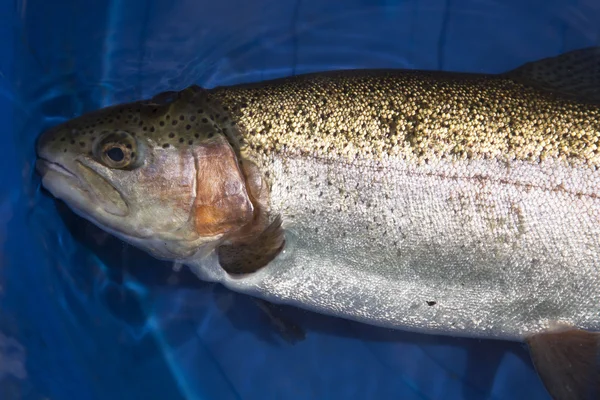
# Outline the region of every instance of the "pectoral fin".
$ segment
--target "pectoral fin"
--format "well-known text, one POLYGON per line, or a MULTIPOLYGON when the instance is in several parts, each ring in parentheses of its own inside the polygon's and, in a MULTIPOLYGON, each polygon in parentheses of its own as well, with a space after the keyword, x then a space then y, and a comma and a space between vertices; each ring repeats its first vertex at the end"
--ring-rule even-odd
POLYGON ((246 274, 254 272, 265 266, 275 258, 283 248, 285 242, 284 237, 284 233, 281 227, 281 218, 277 217, 266 229, 248 242, 243 244, 225 245, 219 247, 217 251, 221 267, 231 274, 246 274))
POLYGON ((585 100, 595 103, 600 103, 600 47, 589 47, 528 63, 505 74, 517 80, 523 80, 530 84, 536 85, 545 89, 558 92, 564 95, 576 97, 581 100, 585 100))
POLYGON ((555 400, 595 400, 600 399, 600 346, 600 333, 594 333, 576 329, 565 329, 558 331, 534 335, 526 340, 529 347, 534 365, 548 391, 555 400))

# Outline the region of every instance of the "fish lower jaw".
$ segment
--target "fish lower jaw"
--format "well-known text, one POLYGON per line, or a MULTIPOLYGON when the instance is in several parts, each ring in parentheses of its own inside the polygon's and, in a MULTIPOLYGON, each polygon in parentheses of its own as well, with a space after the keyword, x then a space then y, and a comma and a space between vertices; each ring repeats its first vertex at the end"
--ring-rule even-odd
POLYGON ((92 194, 75 174, 71 173, 65 168, 52 166, 59 164, 46 163, 39 166, 35 166, 39 169, 42 176, 42 185, 53 197, 64 202, 74 213, 98 226, 112 234, 119 233, 117 229, 110 228, 109 225, 112 226, 122 218, 111 214, 105 211, 104 207, 98 204, 96 197, 92 194))
POLYGON ((73 179, 78 180, 75 174, 60 164, 44 159, 37 159, 36 162, 36 168, 38 172, 43 178, 51 171, 64 175, 73 179))
POLYGON ((76 208, 85 209, 90 204, 91 198, 90 193, 80 185, 78 180, 73 174, 69 175, 66 174, 62 171, 57 171, 56 169, 50 168, 43 173, 42 180, 42 186, 47 190, 55 197, 76 208))

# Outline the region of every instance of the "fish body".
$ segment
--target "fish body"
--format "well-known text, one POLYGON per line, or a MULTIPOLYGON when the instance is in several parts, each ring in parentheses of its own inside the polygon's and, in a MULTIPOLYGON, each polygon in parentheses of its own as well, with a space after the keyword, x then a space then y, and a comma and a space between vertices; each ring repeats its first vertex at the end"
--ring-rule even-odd
POLYGON ((567 101, 551 93, 516 82, 507 77, 413 72, 354 71, 289 78, 275 83, 216 89, 212 94, 235 113, 245 139, 271 184, 270 212, 281 216, 290 238, 283 254, 253 276, 242 279, 220 274, 214 278, 233 289, 382 326, 456 335, 522 340, 529 335, 547 330, 558 321, 585 329, 600 329, 600 176, 595 167, 600 160, 596 147, 600 138, 600 111, 598 106, 567 101))
POLYGON ((555 398, 569 399, 599 385, 597 372, 574 375, 590 366, 597 344, 600 325, 600 112, 595 75, 575 79, 566 72, 575 64, 599 64, 596 50, 584 50, 498 75, 413 71, 337 71, 206 90, 194 86, 179 92, 162 93, 149 100, 114 106, 80 117, 47 131, 38 142, 38 167, 47 190, 70 205, 73 210, 113 234, 161 258, 186 263, 203 280, 218 282, 233 290, 276 303, 285 303, 327 314, 391 328, 461 336, 527 341, 542 378, 555 398), (575 347, 589 350, 568 365, 563 362, 575 347))

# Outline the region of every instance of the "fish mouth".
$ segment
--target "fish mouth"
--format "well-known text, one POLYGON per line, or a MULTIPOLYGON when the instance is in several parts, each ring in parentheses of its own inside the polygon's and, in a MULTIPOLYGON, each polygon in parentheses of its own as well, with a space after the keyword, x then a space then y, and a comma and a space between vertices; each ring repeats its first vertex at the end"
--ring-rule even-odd
POLYGON ((58 173, 74 180, 79 181, 76 175, 68 169, 62 165, 56 162, 43 158, 39 158, 36 162, 36 169, 42 178, 42 179, 51 171, 58 173))
POLYGON ((113 188, 108 188, 109 183, 98 173, 80 161, 74 161, 72 170, 58 162, 53 161, 43 157, 39 157, 36 161, 36 169, 42 178, 42 185, 51 195, 65 203, 74 213, 98 226, 109 233, 129 242, 133 242, 144 238, 126 229, 128 224, 123 224, 124 219, 129 213, 129 208, 119 193, 113 188), (111 196, 102 196, 112 189, 111 196), (94 187, 100 182, 105 182, 99 187, 94 187))
POLYGON ((36 161, 36 169, 40 175, 42 180, 42 186, 52 194, 56 198, 63 201, 78 213, 82 212, 89 213, 89 209, 94 199, 76 174, 61 164, 44 158, 39 158, 36 161))
POLYGON ((61 164, 45 158, 38 158, 36 161, 36 169, 42 179, 42 185, 56 197, 60 198, 55 192, 59 187, 61 192, 68 187, 89 194, 89 192, 76 174, 61 164))
POLYGON ((62 163, 56 162, 40 156, 36 162, 36 168, 42 179, 42 185, 55 197, 67 203, 71 208, 97 218, 105 213, 117 217, 123 217, 128 214, 129 208, 120 193, 103 177, 94 170, 80 161, 74 161, 72 170, 62 163))

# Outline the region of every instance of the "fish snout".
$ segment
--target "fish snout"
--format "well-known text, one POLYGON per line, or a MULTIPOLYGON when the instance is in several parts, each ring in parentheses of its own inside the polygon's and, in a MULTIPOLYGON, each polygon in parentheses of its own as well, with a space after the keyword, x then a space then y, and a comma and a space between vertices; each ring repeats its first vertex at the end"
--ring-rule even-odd
MULTIPOLYGON (((59 135, 64 128, 60 125, 53 127, 48 129, 42 132, 39 136, 36 142, 36 151, 38 158, 49 159, 53 158, 53 155, 57 153, 60 146, 59 139, 59 135)), ((66 139, 67 138, 63 138, 63 144, 66 139)))
POLYGON ((49 129, 41 133, 36 142, 36 161, 35 165, 37 171, 43 178, 49 170, 59 170, 64 173, 67 170, 63 164, 69 159, 67 152, 67 147, 69 143, 64 135, 60 137, 62 130, 60 125, 49 129))
POLYGON ((38 137, 36 143, 36 153, 39 158, 47 158, 43 156, 47 154, 48 145, 54 140, 52 140, 55 135, 52 130, 48 130, 41 133, 38 137))

